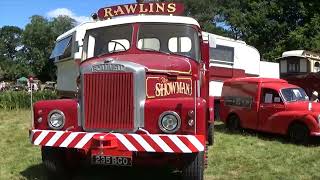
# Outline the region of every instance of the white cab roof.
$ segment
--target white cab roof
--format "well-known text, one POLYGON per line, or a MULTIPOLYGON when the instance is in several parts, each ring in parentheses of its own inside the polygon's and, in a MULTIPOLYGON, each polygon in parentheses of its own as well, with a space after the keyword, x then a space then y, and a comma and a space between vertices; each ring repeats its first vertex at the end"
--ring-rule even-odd
POLYGON ((102 21, 98 21, 94 23, 90 23, 88 29, 92 29, 101 27, 118 25, 122 24, 126 24, 144 22, 148 22, 153 23, 151 22, 158 23, 177 23, 195 25, 199 27, 200 27, 199 23, 194 19, 189 17, 178 16, 174 16, 154 15, 148 15, 150 16, 144 15, 141 15, 137 16, 124 16, 111 19, 102 21))
POLYGON ((122 24, 126 24, 144 22, 166 23, 177 23, 195 25, 199 27, 200 27, 199 23, 194 19, 189 17, 177 16, 154 15, 148 15, 150 16, 145 15, 141 15, 137 16, 135 15, 133 16, 122 16, 107 20, 99 21, 95 21, 83 23, 75 27, 64 33, 57 38, 57 42, 58 41, 65 38, 70 35, 76 31, 78 32, 79 31, 84 32, 89 29, 92 29, 101 27, 118 25, 122 24))

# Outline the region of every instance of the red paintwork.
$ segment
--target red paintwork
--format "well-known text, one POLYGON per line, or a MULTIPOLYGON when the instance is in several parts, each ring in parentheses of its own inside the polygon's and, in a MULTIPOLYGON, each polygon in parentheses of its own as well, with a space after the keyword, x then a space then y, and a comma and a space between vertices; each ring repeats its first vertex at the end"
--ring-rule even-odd
POLYGON ((85 117, 85 121, 84 123, 85 129, 98 131, 106 129, 103 127, 108 127, 107 129, 122 129, 126 131, 134 129, 134 115, 133 111, 134 107, 133 88, 133 73, 113 72, 115 73, 104 73, 88 74, 84 75, 84 87, 85 117))
POLYGON ((210 70, 210 76, 211 80, 227 80, 231 78, 234 78, 247 77, 245 70, 239 69, 230 68, 220 67, 211 66, 209 70, 210 70))
POLYGON ((168 2, 163 2, 161 3, 150 3, 130 4, 120 5, 116 6, 106 7, 99 9, 97 14, 99 19, 102 20, 107 19, 118 16, 131 15, 140 14, 157 15, 155 14, 166 15, 171 15, 169 14, 176 15, 182 15, 184 12, 184 6, 182 3, 168 2))
POLYGON ((185 57, 176 55, 167 55, 162 53, 154 52, 141 51, 135 47, 130 47, 132 48, 125 52, 114 53, 110 55, 106 55, 99 58, 92 58, 85 61, 81 64, 83 66, 97 62, 102 61, 107 57, 113 58, 119 60, 128 61, 144 65, 147 69, 148 72, 153 73, 165 73, 182 74, 191 75, 191 70, 196 70, 197 64, 194 60, 191 60, 185 57), (174 73, 178 71, 181 73, 174 73))
POLYGON ((316 103, 312 103, 312 109, 308 111, 309 101, 286 102, 282 103, 274 103, 268 104, 260 102, 261 90, 263 88, 269 88, 279 92, 283 88, 294 88, 299 86, 293 85, 284 80, 267 78, 237 78, 225 81, 222 92, 220 115, 222 121, 226 123, 228 116, 232 114, 236 114, 240 120, 241 127, 279 134, 287 134, 288 128, 293 122, 299 121, 307 125, 310 131, 310 135, 316 135, 320 132, 319 125, 317 121, 317 117, 320 113, 320 104, 316 103), (252 97, 253 101, 250 109, 248 108, 237 106, 231 106, 225 105, 225 96, 252 97))
MULTIPOLYGON (((206 140, 208 124, 213 122, 213 100, 209 98, 209 46, 207 42, 203 42, 200 36, 200 44, 202 57, 202 61, 198 62, 192 59, 183 56, 166 54, 158 52, 152 52, 142 51, 136 48, 139 23, 135 23, 133 27, 132 47, 129 50, 99 57, 90 58, 80 63, 80 67, 91 65, 95 63, 103 61, 108 57, 116 59, 118 61, 130 61, 142 65, 146 67, 146 80, 147 90, 146 99, 144 107, 144 129, 153 134, 163 134, 158 125, 159 117, 164 111, 175 111, 181 116, 181 129, 175 134, 180 135, 193 135, 206 140), (154 84, 162 81, 169 82, 180 82, 191 86, 191 91, 186 91, 186 93, 177 93, 162 97, 147 97, 155 89, 154 84), (188 116, 189 111, 194 110, 196 105, 196 118, 188 116), (194 119, 195 123, 192 127, 187 124, 190 119, 194 119), (200 85, 200 92, 194 87, 200 85), (156 78, 149 82, 148 78, 156 78)), ((121 105, 119 97, 108 97, 108 92, 100 91, 103 89, 111 89, 111 91, 115 91, 127 88, 129 83, 108 81, 114 83, 96 83, 95 80, 85 79, 85 89, 79 91, 84 91, 85 97, 80 98, 92 102, 85 107, 91 112, 85 112, 86 120, 91 117, 90 127, 103 127, 104 124, 99 123, 99 117, 94 116, 100 112, 116 110, 115 116, 120 115, 121 109, 111 109, 121 105), (112 103, 114 103, 114 107, 107 107, 104 100, 108 100, 112 103), (112 98, 118 98, 118 101, 112 98)), ((50 130, 47 124, 47 118, 48 114, 51 110, 58 109, 66 113, 66 125, 63 130, 67 129, 71 131, 84 132, 83 127, 78 127, 78 119, 82 118, 77 116, 78 112, 82 117, 82 113, 77 111, 77 100, 55 100, 51 101, 42 101, 34 104, 35 120, 34 130, 50 130), (37 120, 40 116, 44 119, 39 124, 37 120), (41 115, 37 114, 38 110, 42 110, 41 115)), ((154 162, 156 156, 169 158, 162 158, 156 161, 165 162, 170 160, 177 161, 177 157, 164 154, 158 153, 148 154, 138 151, 135 156, 142 156, 142 163, 149 164, 154 162)), ((125 115, 129 115, 131 108, 123 107, 121 112, 125 115)), ((88 150, 83 155, 90 156, 94 147, 89 145, 88 150)), ((198 31, 201 37, 201 29, 196 26, 191 26, 198 31)), ((114 118, 107 115, 103 118, 108 118, 110 123, 114 118)), ((123 97, 123 101, 131 102, 127 97, 123 97)), ((143 134, 143 131, 137 131, 136 134, 143 134)), ((187 148, 195 148, 191 144, 187 148)), ((84 134, 81 134, 79 138, 83 138, 84 134)), ((173 142, 167 140, 168 145, 173 142)), ((75 145, 75 141, 72 141, 72 145, 75 145)), ((104 76, 101 79, 110 77, 104 76)), ((164 140, 169 137, 164 137, 164 140)))
POLYGON ((77 104, 78 104, 77 100, 71 99, 61 99, 59 100, 52 100, 40 101, 36 102, 33 106, 34 112, 34 129, 50 129, 48 125, 48 114, 53 110, 58 109, 63 112, 67 120, 63 129, 64 130, 68 129, 70 131, 77 131, 82 130, 82 128, 78 126, 78 115, 77 104), (40 124, 37 120, 41 117, 42 118, 42 122, 40 124))

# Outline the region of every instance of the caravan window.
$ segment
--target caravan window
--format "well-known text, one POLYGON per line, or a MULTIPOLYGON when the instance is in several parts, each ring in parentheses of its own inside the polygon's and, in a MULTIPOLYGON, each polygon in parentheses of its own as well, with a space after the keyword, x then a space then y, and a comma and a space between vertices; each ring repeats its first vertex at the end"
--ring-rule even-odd
POLYGON ((210 48, 210 59, 221 61, 229 62, 233 63, 234 61, 234 48, 232 47, 217 45, 216 48, 210 48))
POLYGON ((55 59, 57 60, 66 58, 71 57, 71 48, 72 36, 67 37, 57 42, 54 48, 50 57, 50 59, 55 59))

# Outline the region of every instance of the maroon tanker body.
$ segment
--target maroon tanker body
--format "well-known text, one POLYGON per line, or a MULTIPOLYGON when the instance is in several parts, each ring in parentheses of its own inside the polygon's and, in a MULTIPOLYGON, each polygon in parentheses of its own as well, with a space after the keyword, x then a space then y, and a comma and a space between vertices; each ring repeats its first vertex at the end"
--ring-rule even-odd
POLYGON ((226 125, 228 129, 233 131, 240 128, 245 128, 278 134, 287 135, 296 143, 304 143, 308 141, 309 136, 320 136, 320 104, 311 102, 303 89, 297 86, 290 84, 285 80, 265 78, 236 78, 224 82, 222 93, 221 115, 221 119, 226 125))
MULTIPOLYGON (((31 132, 31 140, 33 144, 41 146, 43 162, 50 171, 58 174, 67 169, 69 159, 74 163, 80 160, 86 160, 94 164, 123 166, 150 165, 170 166, 175 169, 182 170, 183 179, 202 180, 206 160, 206 143, 212 143, 213 103, 209 103, 208 85, 209 75, 209 43, 202 40, 200 26, 194 19, 186 17, 170 16, 146 16, 125 17, 95 22, 87 29, 84 41, 83 52, 83 60, 80 65, 79 88, 78 99, 64 99, 38 102, 34 104, 34 115, 33 128, 31 132)), ((156 2, 153 6, 160 6, 156 2)), ((174 2, 170 7, 175 7, 174 2)))

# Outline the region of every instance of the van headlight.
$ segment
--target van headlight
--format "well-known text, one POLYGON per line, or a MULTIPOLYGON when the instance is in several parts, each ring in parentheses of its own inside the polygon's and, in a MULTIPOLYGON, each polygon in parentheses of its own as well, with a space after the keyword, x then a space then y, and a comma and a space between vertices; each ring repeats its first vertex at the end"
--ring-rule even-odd
POLYGON ((167 111, 163 113, 162 113, 159 118, 158 124, 160 129, 165 133, 173 133, 177 132, 180 128, 181 124, 181 119, 179 115, 175 112, 171 111, 167 111))
POLYGON ((49 127, 55 130, 59 130, 63 128, 65 123, 65 116, 63 112, 59 110, 54 110, 50 112, 48 116, 48 123, 49 127))

